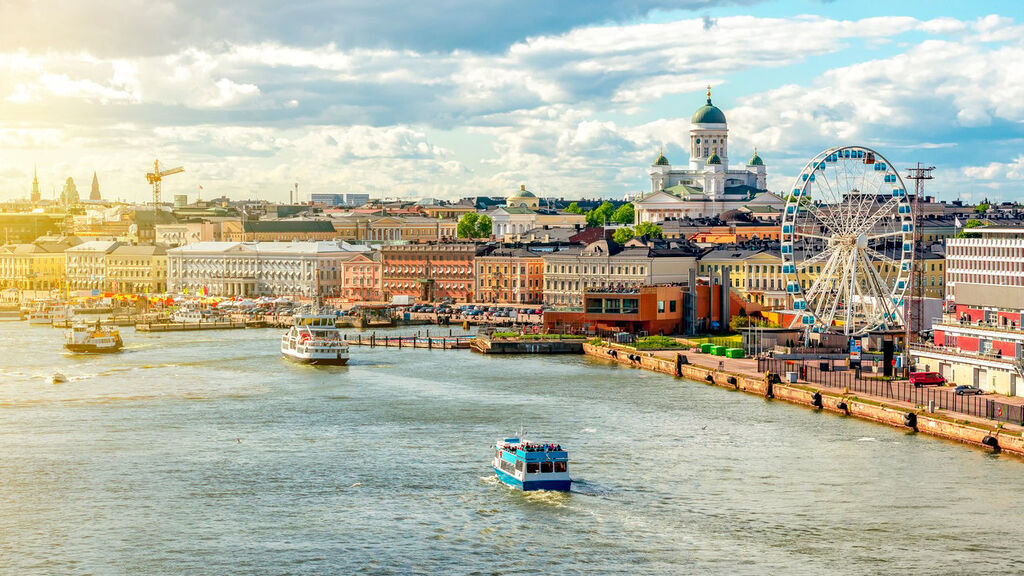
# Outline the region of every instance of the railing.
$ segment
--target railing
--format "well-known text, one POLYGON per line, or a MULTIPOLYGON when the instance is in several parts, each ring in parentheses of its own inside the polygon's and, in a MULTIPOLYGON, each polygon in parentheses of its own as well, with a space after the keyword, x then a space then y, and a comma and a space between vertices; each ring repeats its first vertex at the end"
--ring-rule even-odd
POLYGON ((758 372, 772 372, 781 376, 788 372, 796 372, 800 380, 831 388, 845 389, 854 392, 911 403, 921 406, 933 406, 938 409, 1016 424, 1024 425, 1024 407, 1005 403, 978 395, 958 395, 949 388, 916 387, 905 381, 898 381, 864 378, 862 370, 833 370, 829 361, 830 369, 822 370, 820 366, 809 365, 806 361, 758 358, 758 372))

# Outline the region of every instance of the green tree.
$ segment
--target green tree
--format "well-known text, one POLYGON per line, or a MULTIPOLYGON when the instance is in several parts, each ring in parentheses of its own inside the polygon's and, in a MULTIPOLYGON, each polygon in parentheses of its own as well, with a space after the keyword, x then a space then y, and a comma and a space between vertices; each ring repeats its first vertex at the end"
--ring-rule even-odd
POLYGON ((614 205, 610 202, 606 201, 596 208, 586 214, 586 219, 588 227, 596 227, 603 226, 611 217, 615 210, 614 205))
POLYGON ((493 222, 491 218, 485 214, 478 217, 476 224, 477 237, 486 238, 491 236, 493 228, 493 222))
POLYGON ((980 220, 974 219, 969 219, 964 225, 962 230, 955 236, 958 238, 977 238, 981 236, 976 233, 966 232, 967 229, 975 228, 983 226, 983 224, 980 220))
POLYGON ((635 237, 635 235, 632 229, 628 227, 623 227, 615 230, 612 238, 614 242, 621 245, 625 245, 627 242, 635 237))
POLYGON ((983 202, 974 207, 975 212, 979 214, 985 214, 989 209, 991 205, 987 202, 983 202))
POLYGON ((584 214, 584 210, 579 206, 578 202, 574 202, 570 203, 568 207, 565 210, 566 213, 579 214, 581 215, 584 214))
POLYGON ((626 203, 615 210, 611 217, 611 221, 618 224, 631 225, 634 220, 634 206, 630 203, 626 203))
POLYGON ((634 232, 637 237, 646 237, 650 239, 658 239, 663 237, 663 229, 656 224, 648 222, 640 223, 634 228, 634 232))
POLYGON ((463 215, 457 225, 457 236, 461 238, 473 238, 477 232, 477 223, 480 216, 476 213, 471 212, 463 215))

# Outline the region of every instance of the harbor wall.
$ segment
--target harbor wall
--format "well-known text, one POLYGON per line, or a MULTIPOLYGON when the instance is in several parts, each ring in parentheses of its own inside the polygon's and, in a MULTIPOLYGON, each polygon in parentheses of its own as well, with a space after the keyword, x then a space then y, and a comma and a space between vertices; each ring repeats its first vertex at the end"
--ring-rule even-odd
MULTIPOLYGON (((729 373, 696 365, 671 360, 617 346, 601 346, 585 343, 583 347, 586 355, 599 359, 697 381, 784 401, 838 414, 855 417, 967 444, 972 446, 1024 456, 1024 438, 1020 433, 956 419, 950 416, 888 404, 884 402, 859 398, 851 394, 842 394, 808 385, 780 383, 768 384, 763 377, 729 373), (917 426, 907 426, 907 414, 913 414, 917 426), (821 407, 816 405, 816 398, 820 398, 821 407)), ((685 352, 676 356, 685 358, 685 352)))

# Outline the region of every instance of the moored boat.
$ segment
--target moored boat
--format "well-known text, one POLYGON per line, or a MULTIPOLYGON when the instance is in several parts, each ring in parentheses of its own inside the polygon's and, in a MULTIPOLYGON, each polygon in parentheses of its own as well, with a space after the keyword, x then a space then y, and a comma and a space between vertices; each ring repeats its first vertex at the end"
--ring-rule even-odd
POLYGON ((526 491, 540 490, 561 491, 570 491, 572 481, 568 472, 568 453, 558 444, 539 444, 516 438, 506 438, 495 443, 493 466, 497 478, 502 482, 512 487, 526 491))
POLYGON ((72 352, 79 353, 111 353, 120 351, 123 347, 123 342, 117 329, 103 326, 98 323, 94 324, 80 324, 73 325, 65 334, 65 348, 72 352))

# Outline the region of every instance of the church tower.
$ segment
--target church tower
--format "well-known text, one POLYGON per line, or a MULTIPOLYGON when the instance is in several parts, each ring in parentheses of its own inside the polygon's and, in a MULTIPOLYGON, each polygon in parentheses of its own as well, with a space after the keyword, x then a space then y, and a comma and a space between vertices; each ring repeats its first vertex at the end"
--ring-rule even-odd
POLYGON ((34 169, 32 187, 30 197, 30 201, 33 203, 37 203, 41 201, 41 197, 37 175, 37 170, 34 165, 34 169))
POLYGON ((709 84, 706 104, 696 110, 691 119, 690 140, 690 170, 701 170, 705 165, 707 158, 714 154, 719 158, 723 166, 728 167, 728 148, 727 144, 728 132, 726 117, 720 109, 712 104, 711 95, 711 88, 709 84))
POLYGON ((97 176, 95 170, 92 182, 90 195, 89 199, 92 201, 98 201, 102 200, 97 176))

